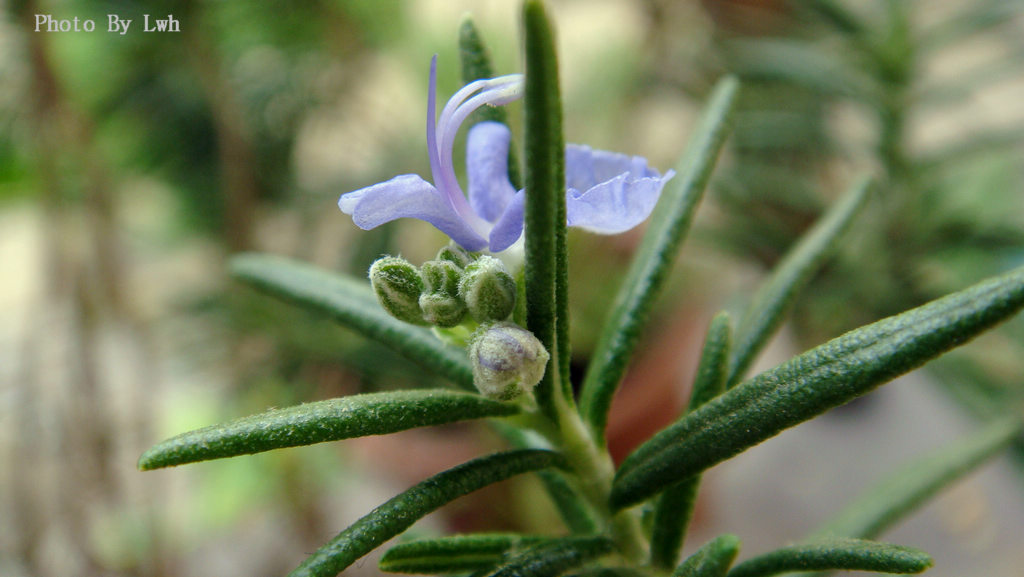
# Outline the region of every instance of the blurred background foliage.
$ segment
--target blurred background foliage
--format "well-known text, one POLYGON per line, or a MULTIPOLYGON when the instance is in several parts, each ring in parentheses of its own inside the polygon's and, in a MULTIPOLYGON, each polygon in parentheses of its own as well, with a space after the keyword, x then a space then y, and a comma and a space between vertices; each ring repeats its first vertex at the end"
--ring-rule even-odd
MULTIPOLYGON (((484 431, 466 425, 378 439, 300 449, 139 476, 133 461, 153 441, 184 430, 277 406, 409 383, 442 385, 401 358, 336 326, 227 283, 222 259, 233 251, 260 250, 285 254, 360 276, 380 253, 400 253, 416 263, 431 257, 445 239, 423 222, 395 223, 364 234, 334 207, 338 194, 408 172, 428 173, 423 131, 428 58, 439 54, 439 99, 458 88, 456 34, 463 12, 472 11, 501 73, 519 72, 518 4, 510 1, 366 0, 219 2, 204 0, 0 0, 0 251, 5 273, 0 288, 0 445, 5 462, 0 487, 0 575, 283 575, 309 551, 384 496, 498 443, 484 431), (35 33, 36 14, 96 21, 96 32, 35 33), (143 33, 142 14, 180 20, 181 33, 143 33), (133 21, 126 35, 106 31, 108 13, 133 21)), ((644 156, 662 170, 675 163, 706 91, 721 74, 737 73, 744 82, 743 104, 730 145, 668 298, 612 415, 611 442, 618 455, 677 414, 706 322, 717 307, 735 307, 860 169, 878 174, 876 197, 839 255, 814 282, 794 311, 791 333, 799 349, 1024 263, 1024 198, 1022 177, 1024 26, 1020 1, 664 0, 551 1, 559 28, 568 140, 644 156)), ((931 365, 935 382, 977 417, 1024 410, 1024 320, 1020 319, 931 365)), ((615 289, 640 232, 613 238, 572 233, 574 351, 585 357, 615 289)), ((503 488, 445 512, 437 527, 550 527, 551 519, 526 486, 518 498, 503 488)))
MULTIPOLYGON (((880 178, 876 198, 838 258, 797 305, 793 325, 802 343, 809 344, 944 295, 972 279, 989 276, 1024 262, 1024 199, 1020 160, 1024 138, 1024 113, 1019 106, 1022 65, 1020 2, 980 2, 934 5, 895 1, 855 3, 832 0, 798 0, 781 20, 745 7, 718 12, 722 23, 714 70, 732 70, 745 79, 745 102, 733 141, 736 163, 719 178, 718 197, 726 215, 711 234, 732 252, 770 267, 801 232, 820 215, 850 166, 873 166, 880 178)), ((930 369, 938 382, 982 418, 1024 407, 1020 376, 1024 370, 1024 321, 1019 319, 984 337, 984 346, 969 347, 938 360, 930 369)))

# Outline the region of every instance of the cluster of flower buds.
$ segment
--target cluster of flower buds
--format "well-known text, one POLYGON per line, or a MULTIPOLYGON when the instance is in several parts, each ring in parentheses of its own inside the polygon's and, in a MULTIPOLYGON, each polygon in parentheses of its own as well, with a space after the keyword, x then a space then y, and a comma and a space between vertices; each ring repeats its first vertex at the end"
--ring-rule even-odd
POLYGON ((373 263, 369 274, 372 286, 382 307, 391 315, 406 322, 423 326, 433 326, 435 334, 449 342, 467 345, 476 387, 485 396, 502 400, 511 400, 532 389, 543 377, 549 357, 542 343, 529 331, 507 320, 515 307, 517 291, 516 282, 499 259, 486 255, 474 255, 455 245, 449 245, 441 250, 436 257, 418 268, 400 257, 384 257, 373 263), (450 337, 459 331, 464 335, 456 339, 450 337))
POLYGON ((486 255, 475 255, 453 245, 442 248, 434 260, 427 261, 419 269, 401 257, 385 257, 378 260, 371 267, 369 275, 372 286, 383 308, 398 319, 414 324, 450 328, 460 325, 470 318, 477 323, 500 322, 508 318, 514 309, 517 289, 513 278, 499 259, 486 255))

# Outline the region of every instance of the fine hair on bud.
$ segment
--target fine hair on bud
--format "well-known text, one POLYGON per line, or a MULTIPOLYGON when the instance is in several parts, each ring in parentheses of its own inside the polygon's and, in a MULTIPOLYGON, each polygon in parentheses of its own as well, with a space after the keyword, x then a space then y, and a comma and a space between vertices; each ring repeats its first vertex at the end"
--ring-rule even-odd
POLYGON ((458 294, 458 288, 462 273, 461 268, 451 261, 443 260, 433 260, 422 264, 421 273, 424 289, 418 300, 418 304, 426 321, 434 325, 445 328, 457 326, 464 320, 467 312, 467 307, 458 294))
POLYGON ((469 353, 476 388, 487 397, 500 400, 511 400, 532 389, 543 378, 550 355, 539 340, 529 331, 510 322, 484 324, 476 330, 470 340, 469 353))
POLYGON ((475 258, 473 254, 459 246, 454 244, 449 244, 439 250, 435 260, 452 262, 462 269, 465 269, 469 264, 473 262, 475 258))
POLYGON ((420 274, 416 267, 401 257, 387 256, 375 261, 370 268, 368 275, 373 289, 382 308, 394 317, 411 324, 422 325, 427 324, 419 304, 419 300, 424 290, 424 284, 420 274))
POLYGON ((472 318, 480 323, 506 320, 515 308, 517 289, 515 280, 508 272, 501 260, 491 256, 483 255, 466 267, 458 288, 460 297, 465 302, 472 318))

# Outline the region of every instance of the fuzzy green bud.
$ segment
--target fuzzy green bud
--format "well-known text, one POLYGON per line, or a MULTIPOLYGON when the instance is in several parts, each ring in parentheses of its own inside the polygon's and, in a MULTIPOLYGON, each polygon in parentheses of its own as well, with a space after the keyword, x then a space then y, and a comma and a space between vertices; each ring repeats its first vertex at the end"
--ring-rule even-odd
POLYGON ((419 303, 424 288, 424 284, 419 272, 412 264, 400 257, 386 256, 374 262, 369 271, 369 276, 372 287, 382 307, 391 315, 406 322, 419 325, 426 325, 419 303))
POLYGON ((502 400, 510 400, 533 388, 543 377, 550 356, 541 342, 529 331, 509 322, 500 322, 481 326, 472 336, 468 350, 474 377, 474 384, 481 393, 487 397, 502 400))
POLYGON ((440 249, 436 257, 436 260, 450 261, 457 265, 460 269, 465 269, 468 265, 474 261, 475 256, 456 244, 450 244, 440 249))
POLYGON ((423 318, 432 324, 442 327, 452 327, 460 324, 465 317, 467 310, 465 303, 459 298, 458 288, 462 273, 461 268, 451 261, 443 260, 435 260, 424 263, 421 269, 421 274, 424 285, 424 292, 419 296, 418 303, 423 313, 423 318))
POLYGON ((517 290, 516 282, 499 259, 484 255, 467 266, 458 287, 460 297, 465 302, 472 317, 478 322, 501 321, 506 319, 512 312, 515 306, 517 290))

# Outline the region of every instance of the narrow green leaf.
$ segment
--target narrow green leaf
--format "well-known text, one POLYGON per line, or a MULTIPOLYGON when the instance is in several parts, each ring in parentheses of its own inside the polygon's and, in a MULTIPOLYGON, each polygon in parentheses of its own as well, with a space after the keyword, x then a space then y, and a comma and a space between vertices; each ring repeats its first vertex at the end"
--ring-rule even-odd
POLYGON ((515 534, 511 533, 483 533, 414 541, 398 544, 387 551, 380 560, 379 567, 382 571, 403 573, 424 574, 474 572, 493 569, 508 553, 554 539, 551 537, 515 534))
POLYGON ((1020 268, 906 312, 854 330, 802 354, 731 389, 659 433, 628 456, 618 471, 611 494, 613 507, 629 506, 806 420, 853 399, 959 345, 1018 312, 1024 304, 1024 268, 1020 268))
POLYGON ((975 434, 951 446, 942 448, 909 463, 896 473, 866 492, 845 508, 831 521, 814 533, 814 537, 835 536, 873 538, 903 518, 938 492, 960 478, 968 474, 1007 447, 1022 430, 1020 420, 1011 419, 994 422, 975 434))
POLYGON ((503 562, 502 566, 490 573, 490 577, 554 577, 583 564, 592 559, 610 553, 613 549, 613 543, 605 537, 565 537, 532 547, 520 553, 512 555, 503 562))
POLYGON ((830 51, 825 51, 817 44, 804 40, 759 38, 754 40, 740 40, 731 42, 728 48, 733 58, 735 72, 745 79, 779 81, 791 83, 830 96, 844 96, 870 103, 881 102, 878 88, 861 71, 850 66, 840 57, 830 51))
POLYGON ((655 210, 638 251, 622 283, 595 350, 582 387, 580 398, 581 412, 599 440, 603 443, 609 408, 637 344, 643 328, 649 319, 654 302, 663 289, 680 244, 687 232, 729 131, 739 85, 733 77, 718 82, 687 146, 685 155, 677 166, 677 176, 668 183, 655 210))
POLYGON ((932 81, 915 88, 911 97, 917 104, 916 108, 958 105, 969 99, 986 92, 991 85, 1020 75, 1024 53, 1024 47, 1019 47, 1010 54, 976 66, 957 74, 955 78, 932 81))
POLYGON ((917 164, 917 168, 923 173, 940 169, 948 169, 976 159, 980 156, 991 153, 1024 146, 1024 126, 1016 125, 1009 125, 987 130, 949 144, 938 150, 929 152, 923 156, 917 164))
POLYGON ((687 414, 691 413, 724 392, 725 388, 729 358, 732 347, 732 332, 730 323, 731 319, 727 312, 723 311, 714 316, 709 325, 687 408, 687 414))
MULTIPOLYGON (((488 79, 496 76, 490 55, 471 16, 467 14, 464 18, 459 29, 459 45, 462 80, 466 84, 479 79, 488 79)), ((486 106, 474 111, 468 123, 469 126, 478 122, 493 121, 508 125, 506 109, 500 106, 486 106)), ((516 190, 522 189, 522 180, 514 145, 509 145, 508 172, 509 180, 516 190)))
POLYGON ((438 474, 418 484, 381 505, 360 519, 314 553, 291 573, 289 577, 327 577, 336 575, 354 562, 391 538, 403 532, 418 520, 448 502, 484 487, 523 473, 563 465, 560 454, 544 450, 515 450, 478 458, 438 474))
POLYGON ((871 180, 865 177, 860 179, 802 238, 786 255, 774 270, 770 277, 755 294, 740 321, 736 333, 736 341, 729 368, 728 385, 733 385, 740 380, 757 355, 782 323, 785 316, 796 302, 797 294, 809 283, 813 276, 839 245, 839 240, 848 228, 854 217, 864 205, 871 189, 871 180))
POLYGON ((725 577, 740 548, 740 541, 735 535, 725 534, 717 537, 703 546, 676 568, 671 577, 725 577))
POLYGON ((529 0, 524 4, 525 56, 524 119, 526 164, 525 187, 525 282, 528 329, 542 342, 550 354, 548 369, 535 391, 539 405, 550 415, 554 415, 555 395, 571 398, 571 388, 568 378, 569 345, 568 338, 567 267, 564 150, 558 70, 553 31, 542 2, 529 0))
MULTIPOLYGON (((665 490, 659 497, 654 512, 651 541, 651 562, 656 566, 668 569, 675 567, 694 508, 701 480, 701 475, 694 475, 665 490)), ((724 391, 730 351, 731 331, 729 314, 721 311, 713 319, 708 329, 686 413, 692 412, 724 391)))
POLYGON ((414 428, 488 417, 508 416, 519 412, 515 405, 488 399, 477 394, 445 390, 406 390, 355 395, 278 409, 181 434, 156 445, 141 455, 138 465, 141 470, 148 470, 206 460, 256 453, 280 448, 300 446, 370 435, 386 434, 414 428))
MULTIPOLYGON (((495 73, 489 52, 480 35, 471 15, 466 14, 460 24, 458 41, 460 57, 462 82, 466 84, 479 79, 486 79, 495 77, 495 73)), ((487 114, 486 119, 506 123, 506 115, 503 107, 491 106, 481 110, 487 114)))
POLYGON ((388 315, 378 304, 369 287, 369 282, 331 273, 305 263, 271 255, 244 254, 232 258, 230 265, 231 274, 237 279, 263 291, 325 316, 343 324, 367 337, 382 343, 435 373, 468 390, 474 390, 472 372, 469 362, 462 350, 445 345, 425 329, 406 324, 388 315))
POLYGON ((728 573, 728 577, 761 577, 793 571, 824 570, 853 570, 903 574, 923 572, 933 564, 932 558, 925 552, 908 547, 866 540, 838 538, 794 545, 755 557, 739 564, 728 573))
POLYGON ((967 3, 959 8, 957 13, 945 18, 921 32, 917 40, 917 47, 923 53, 932 53, 942 50, 949 49, 951 45, 960 42, 970 41, 972 36, 987 32, 993 33, 993 29, 1002 26, 1011 26, 1015 19, 1020 13, 1020 3, 1016 1, 994 0, 990 1, 967 3))
POLYGON ((804 0, 803 4, 805 4, 834 26, 838 30, 843 33, 856 37, 863 36, 866 30, 871 29, 860 18, 845 7, 834 0, 804 0))

